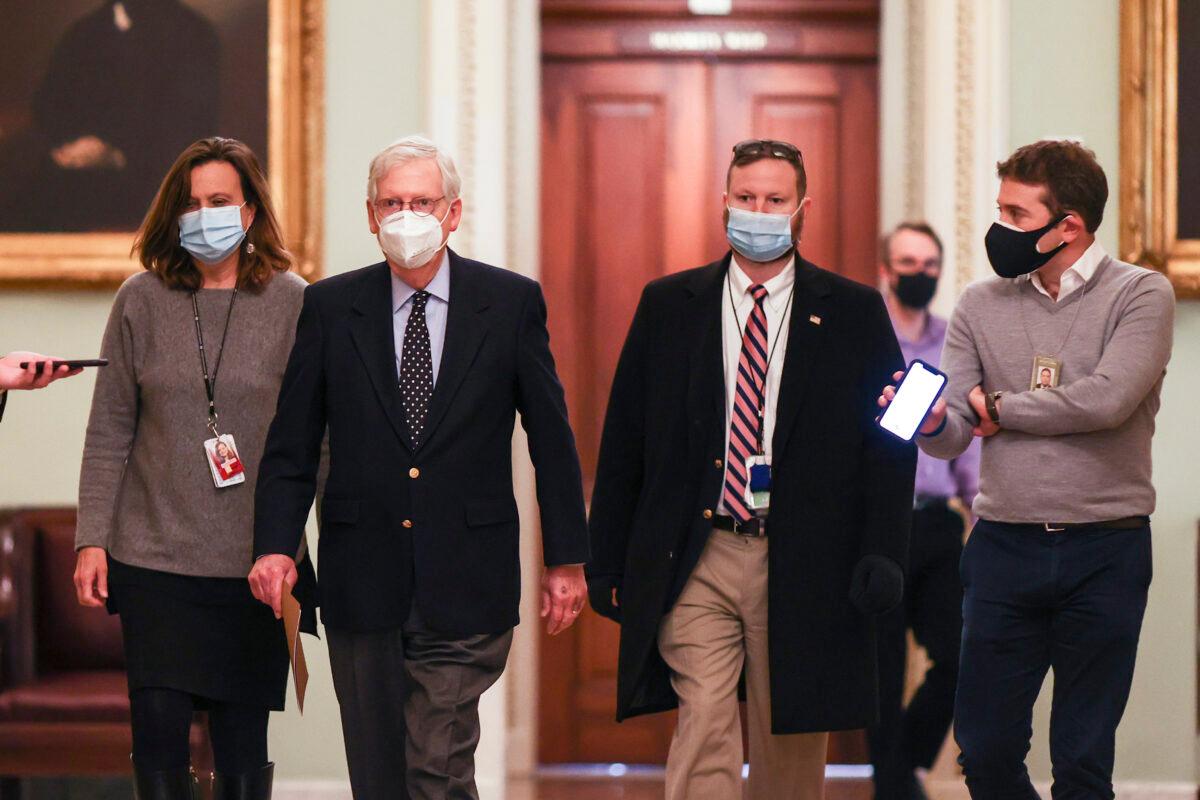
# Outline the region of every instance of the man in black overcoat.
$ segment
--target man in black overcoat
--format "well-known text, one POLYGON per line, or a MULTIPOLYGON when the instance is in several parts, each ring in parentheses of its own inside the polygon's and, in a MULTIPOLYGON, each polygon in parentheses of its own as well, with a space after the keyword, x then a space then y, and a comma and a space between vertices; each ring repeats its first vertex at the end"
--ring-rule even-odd
POLYGON ((717 262, 653 281, 645 288, 619 360, 605 421, 590 519, 593 557, 587 568, 590 599, 595 610, 621 623, 617 719, 679 707, 680 714, 667 763, 667 800, 724 800, 741 796, 742 753, 738 707, 738 682, 744 678, 750 751, 749 798, 820 798, 828 731, 865 727, 876 719, 878 707, 874 618, 900 602, 912 504, 916 449, 882 431, 875 423, 879 390, 905 365, 879 293, 811 264, 797 252, 805 215, 811 206, 802 156, 793 144, 753 139, 735 146, 727 180, 725 222, 732 251, 717 262))

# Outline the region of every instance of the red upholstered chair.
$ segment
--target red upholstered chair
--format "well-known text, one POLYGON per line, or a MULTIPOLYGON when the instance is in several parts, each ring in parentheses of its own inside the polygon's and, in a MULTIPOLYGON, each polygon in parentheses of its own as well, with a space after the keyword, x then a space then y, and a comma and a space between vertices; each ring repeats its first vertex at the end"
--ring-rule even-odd
MULTIPOLYGON (((132 774, 130 713, 119 618, 99 608, 83 608, 76 601, 73 583, 76 510, 64 509, 24 509, 0 512, 0 770, 5 798, 17 791, 17 777, 50 776, 115 776, 132 774)), ((202 715, 198 715, 191 732, 193 762, 199 775, 211 773, 212 758, 202 715)), ((200 782, 208 797, 207 781, 200 782)))

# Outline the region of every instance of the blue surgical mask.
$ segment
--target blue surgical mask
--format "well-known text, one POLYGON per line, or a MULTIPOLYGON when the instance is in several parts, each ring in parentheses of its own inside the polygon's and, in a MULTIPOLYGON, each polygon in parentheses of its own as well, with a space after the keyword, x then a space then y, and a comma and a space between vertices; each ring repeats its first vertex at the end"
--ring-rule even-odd
POLYGON ((754 212, 727 206, 728 215, 727 228, 727 237, 730 244, 739 254, 755 262, 767 262, 779 258, 793 246, 793 237, 791 227, 791 219, 800 209, 790 214, 773 214, 754 212))
POLYGON ((241 221, 241 205, 235 206, 207 207, 188 212, 179 217, 180 243, 193 257, 207 264, 214 264, 222 261, 235 251, 247 235, 241 221))

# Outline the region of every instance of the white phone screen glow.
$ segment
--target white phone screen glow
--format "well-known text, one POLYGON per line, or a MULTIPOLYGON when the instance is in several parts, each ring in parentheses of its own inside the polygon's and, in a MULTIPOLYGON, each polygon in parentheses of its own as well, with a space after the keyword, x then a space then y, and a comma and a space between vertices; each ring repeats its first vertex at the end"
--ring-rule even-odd
POLYGON ((933 404, 945 381, 945 376, 929 371, 920 362, 915 362, 910 368, 894 398, 881 419, 880 423, 883 428, 904 439, 911 440, 933 404))

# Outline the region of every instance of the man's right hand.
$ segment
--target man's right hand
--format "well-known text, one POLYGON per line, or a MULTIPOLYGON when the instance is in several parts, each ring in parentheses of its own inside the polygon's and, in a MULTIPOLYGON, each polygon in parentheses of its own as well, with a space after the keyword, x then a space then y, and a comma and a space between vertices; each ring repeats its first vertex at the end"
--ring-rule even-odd
POLYGON ((596 613, 617 623, 621 623, 620 594, 621 582, 620 578, 613 576, 588 578, 589 603, 596 613))
MULTIPOLYGON (((947 403, 943 398, 939 398, 932 407, 918 431, 921 435, 931 435, 939 430, 946 419, 947 411, 947 403)), ((886 410, 896 395, 896 386, 900 384, 906 374, 903 370, 893 374, 894 385, 886 386, 877 401, 879 407, 886 410)))
POLYGON ((78 551, 74 582, 78 601, 81 605, 93 607, 103 606, 108 597, 107 576, 108 572, 107 553, 102 547, 83 547, 78 551))
POLYGON ((283 586, 285 581, 289 592, 299 578, 294 558, 280 554, 269 554, 261 557, 256 561, 248 576, 248 581, 254 597, 270 607, 278 620, 282 617, 281 607, 283 586))

